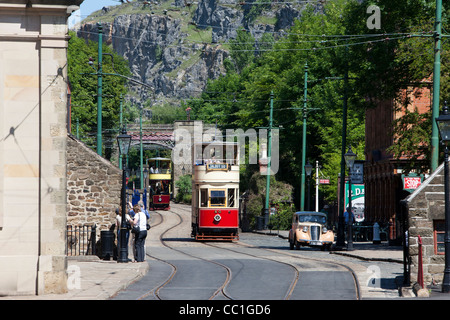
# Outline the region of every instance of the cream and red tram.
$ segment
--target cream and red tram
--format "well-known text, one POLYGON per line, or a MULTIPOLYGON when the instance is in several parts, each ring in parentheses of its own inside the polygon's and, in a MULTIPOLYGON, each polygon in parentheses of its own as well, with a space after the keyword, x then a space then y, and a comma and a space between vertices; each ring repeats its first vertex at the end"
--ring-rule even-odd
POLYGON ((231 240, 238 240, 239 218, 239 151, 238 144, 233 142, 214 142, 195 144, 193 147, 192 208, 192 236, 197 240, 218 240, 222 239, 231 240))
POLYGON ((172 192, 172 179, 171 158, 154 157, 156 158, 150 158, 148 162, 149 166, 149 210, 170 210, 170 203, 172 192))

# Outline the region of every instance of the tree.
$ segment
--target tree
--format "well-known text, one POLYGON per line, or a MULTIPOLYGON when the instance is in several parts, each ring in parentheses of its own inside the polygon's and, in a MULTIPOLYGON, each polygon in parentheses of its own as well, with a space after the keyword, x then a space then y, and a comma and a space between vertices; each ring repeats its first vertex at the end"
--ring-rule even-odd
MULTIPOLYGON (((288 224, 286 221, 291 221, 294 210, 291 205, 293 187, 288 184, 276 180, 274 176, 271 176, 271 181, 269 198, 271 204, 276 204, 281 209, 279 213, 280 215, 273 221, 274 225, 279 226, 283 229, 286 229, 288 224)), ((249 193, 247 206, 247 218, 252 228, 256 228, 256 217, 261 215, 263 209, 264 209, 266 194, 266 176, 262 176, 258 171, 251 176, 249 183, 249 193)))
MULTIPOLYGON (((406 157, 410 159, 405 169, 424 169, 429 168, 431 128, 431 112, 419 113, 417 109, 412 108, 411 100, 404 94, 405 90, 427 86, 432 79, 434 47, 433 38, 429 37, 433 31, 435 7, 435 0, 409 0, 400 2, 381 0, 376 2, 382 14, 381 29, 372 31, 383 36, 373 36, 374 41, 357 47, 353 51, 351 68, 361 74, 359 85, 356 89, 367 97, 368 102, 373 105, 382 101, 394 101, 396 115, 403 114, 400 118, 394 120, 392 124, 393 144, 388 150, 396 158, 406 157)), ((364 23, 366 17, 360 8, 373 3, 365 0, 361 5, 353 5, 346 16, 347 25, 357 34, 367 33, 364 23)), ((449 96, 449 70, 447 62, 450 57, 446 50, 441 51, 441 102, 449 96)), ((448 13, 444 8, 443 15, 443 22, 448 21, 448 13)))
POLYGON ((179 202, 187 203, 191 203, 192 195, 192 179, 191 175, 183 175, 175 182, 175 186, 179 189, 178 190, 176 197, 176 201, 179 202))
POLYGON ((253 61, 255 53, 254 43, 255 41, 250 33, 243 29, 238 29, 236 39, 230 40, 230 47, 231 49, 230 54, 235 64, 236 71, 239 73, 247 66, 253 61))
MULTIPOLYGON (((97 49, 98 44, 91 41, 86 42, 85 40, 76 36, 74 32, 70 32, 70 38, 68 46, 68 75, 72 93, 71 100, 72 123, 71 125, 73 133, 76 129, 76 120, 79 120, 79 130, 81 138, 88 146, 94 147, 95 143, 95 133, 97 129, 97 78, 94 74, 96 71, 89 67, 88 62, 91 57, 95 59, 98 55, 97 49)), ((103 79, 102 122, 103 134, 110 139, 104 139, 106 157, 109 158, 111 149, 115 143, 113 135, 119 131, 119 108, 121 96, 123 97, 127 91, 126 84, 126 79, 117 76, 105 75, 103 79)), ((126 76, 131 74, 126 61, 107 46, 103 46, 104 53, 111 54, 114 60, 114 69, 110 56, 105 56, 103 60, 103 73, 117 73, 126 76)))

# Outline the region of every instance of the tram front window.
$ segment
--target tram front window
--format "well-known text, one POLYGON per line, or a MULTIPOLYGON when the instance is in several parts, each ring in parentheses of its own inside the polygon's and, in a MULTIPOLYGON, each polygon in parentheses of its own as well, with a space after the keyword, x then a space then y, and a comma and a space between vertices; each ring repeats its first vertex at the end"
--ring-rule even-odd
POLYGON ((226 203, 225 190, 211 190, 210 197, 210 205, 216 207, 224 207, 226 203))

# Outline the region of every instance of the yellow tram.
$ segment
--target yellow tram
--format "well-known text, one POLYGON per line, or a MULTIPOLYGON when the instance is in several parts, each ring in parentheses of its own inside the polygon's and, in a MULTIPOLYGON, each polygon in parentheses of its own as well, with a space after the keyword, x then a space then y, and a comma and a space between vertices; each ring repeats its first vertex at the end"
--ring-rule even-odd
POLYGON ((159 209, 168 210, 170 209, 170 201, 172 197, 172 163, 170 158, 154 157, 156 158, 150 158, 148 162, 149 166, 149 210, 155 210, 159 209))

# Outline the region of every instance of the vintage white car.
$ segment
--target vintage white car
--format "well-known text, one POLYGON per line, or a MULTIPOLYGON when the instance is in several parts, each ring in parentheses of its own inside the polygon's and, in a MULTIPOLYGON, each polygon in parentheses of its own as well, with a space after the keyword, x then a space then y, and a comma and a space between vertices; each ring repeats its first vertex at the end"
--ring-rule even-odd
POLYGON ((291 251, 294 248, 298 249, 302 246, 316 246, 321 247, 322 250, 330 249, 334 241, 334 234, 332 230, 328 230, 326 226, 327 221, 327 217, 324 213, 309 211, 301 211, 293 214, 292 227, 289 232, 289 242, 291 251))

